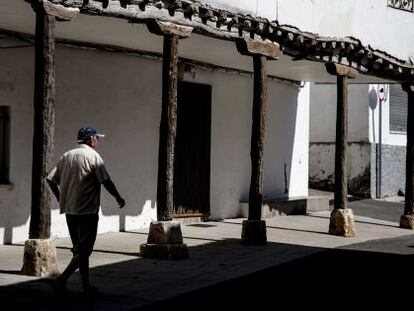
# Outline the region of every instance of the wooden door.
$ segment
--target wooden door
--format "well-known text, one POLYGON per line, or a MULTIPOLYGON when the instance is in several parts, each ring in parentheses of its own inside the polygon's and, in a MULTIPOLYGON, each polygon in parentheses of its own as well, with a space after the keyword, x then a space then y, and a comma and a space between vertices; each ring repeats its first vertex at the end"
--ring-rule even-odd
POLYGON ((211 118, 211 86, 186 82, 179 82, 178 89, 177 126, 174 165, 174 217, 178 218, 183 217, 192 217, 199 216, 205 218, 210 214, 210 162, 211 118))

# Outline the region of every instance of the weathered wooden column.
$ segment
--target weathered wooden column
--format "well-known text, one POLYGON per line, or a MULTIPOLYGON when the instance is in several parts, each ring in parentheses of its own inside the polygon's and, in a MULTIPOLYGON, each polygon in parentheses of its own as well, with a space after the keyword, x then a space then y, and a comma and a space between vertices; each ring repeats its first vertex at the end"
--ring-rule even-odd
POLYGON ((153 33, 164 37, 163 54, 162 85, 162 109, 159 136, 158 167, 157 196, 157 221, 151 223, 148 236, 147 243, 140 246, 140 255, 144 257, 156 258, 175 259, 184 258, 188 257, 188 251, 187 246, 183 242, 180 224, 172 221, 174 212, 173 199, 174 159, 175 140, 176 136, 177 108, 178 59, 178 46, 179 38, 186 38, 190 36, 193 28, 184 26, 177 25, 172 23, 153 20, 147 23, 149 31, 153 33))
POLYGON ((408 83, 402 84, 403 90, 407 92, 408 96, 407 112, 407 133, 406 156, 406 180, 405 201, 404 214, 400 218, 400 227, 413 230, 414 228, 414 161, 414 84, 408 83))
POLYGON ((263 192, 263 177, 264 161, 263 157, 264 151, 265 121, 267 101, 267 82, 266 59, 278 59, 282 54, 281 50, 278 44, 266 41, 256 41, 248 39, 244 39, 237 42, 237 49, 241 54, 252 56, 253 60, 254 74, 254 84, 252 116, 251 150, 250 154, 251 158, 251 178, 249 194, 249 210, 248 219, 243 221, 241 239, 244 244, 263 245, 267 244, 266 225, 265 221, 261 220, 263 192))
POLYGON ((353 211, 347 207, 347 147, 348 125, 348 78, 355 78, 358 72, 354 69, 346 66, 333 63, 328 63, 326 66, 328 73, 337 76, 337 109, 336 132, 335 163, 335 182, 334 209, 331 214, 329 229, 330 234, 342 236, 355 236, 355 228, 353 211))
POLYGON ((56 248, 53 241, 50 237, 51 213, 51 200, 46 178, 48 172, 52 166, 54 140, 55 118, 55 38, 54 34, 55 24, 55 17, 68 20, 69 15, 71 20, 79 10, 68 10, 62 6, 57 6, 47 1, 33 1, 32 6, 36 14, 35 55, 34 112, 34 122, 32 168, 31 212, 29 238, 25 243, 24 257, 22 270, 22 274, 42 276, 58 273, 56 252, 56 248))

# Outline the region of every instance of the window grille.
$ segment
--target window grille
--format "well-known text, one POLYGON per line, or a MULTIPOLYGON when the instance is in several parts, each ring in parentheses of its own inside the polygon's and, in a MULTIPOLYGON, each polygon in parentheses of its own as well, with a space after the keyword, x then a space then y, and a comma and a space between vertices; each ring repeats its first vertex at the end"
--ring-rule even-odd
POLYGON ((395 132, 399 132, 406 133, 407 129, 407 107, 408 97, 406 92, 402 90, 401 85, 397 84, 391 84, 389 90, 390 93, 389 96, 390 124, 390 131, 395 132))

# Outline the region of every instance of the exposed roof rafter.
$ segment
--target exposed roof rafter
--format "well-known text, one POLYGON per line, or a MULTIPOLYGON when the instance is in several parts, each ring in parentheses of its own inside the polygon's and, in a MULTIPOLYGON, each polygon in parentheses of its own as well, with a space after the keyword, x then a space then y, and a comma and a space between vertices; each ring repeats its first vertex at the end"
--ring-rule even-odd
MULTIPOLYGON (((82 14, 107 16, 124 19, 136 23, 146 23, 151 20, 157 20, 194 28, 193 32, 221 39, 236 41, 242 38, 249 38, 255 40, 269 40, 280 45, 285 54, 292 56, 297 60, 303 59, 324 62, 332 62, 348 66, 356 69, 362 73, 401 82, 409 82, 414 81, 414 66, 411 62, 402 60, 392 56, 383 51, 377 50, 369 46, 363 46, 360 40, 352 37, 339 38, 335 37, 322 37, 317 34, 302 31, 296 27, 289 25, 281 25, 276 21, 269 21, 265 19, 235 13, 219 9, 190 0, 49 0, 49 2, 71 8, 78 8, 82 14)), ((24 0, 31 3, 43 0, 24 0)))

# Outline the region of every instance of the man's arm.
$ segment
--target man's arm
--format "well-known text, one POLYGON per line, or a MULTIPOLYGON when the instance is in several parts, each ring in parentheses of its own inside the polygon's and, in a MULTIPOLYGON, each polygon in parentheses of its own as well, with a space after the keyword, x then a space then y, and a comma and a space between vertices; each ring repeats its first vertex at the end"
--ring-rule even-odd
POLYGON ((120 195, 111 179, 108 179, 104 181, 103 184, 105 188, 111 195, 115 197, 116 200, 119 205, 119 208, 121 208, 125 206, 125 201, 120 195))
POLYGON ((56 184, 52 181, 48 179, 47 180, 48 184, 51 190, 55 196, 58 202, 59 202, 60 196, 60 192, 58 187, 57 184, 56 184))

